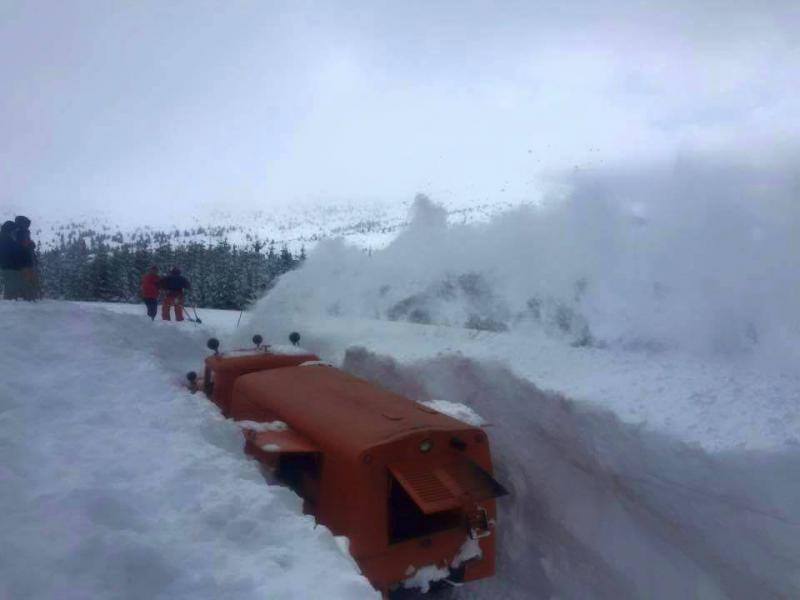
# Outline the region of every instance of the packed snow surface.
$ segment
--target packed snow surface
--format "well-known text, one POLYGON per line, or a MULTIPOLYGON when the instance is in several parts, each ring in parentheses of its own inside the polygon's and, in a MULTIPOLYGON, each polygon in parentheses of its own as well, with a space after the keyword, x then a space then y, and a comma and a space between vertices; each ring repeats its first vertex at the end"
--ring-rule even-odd
POLYGON ((378 597, 328 530, 302 514, 301 502, 290 490, 266 484, 255 462, 244 458, 240 428, 220 416, 214 405, 182 388, 182 374, 201 362, 207 332, 190 323, 151 323, 137 306, 135 315, 117 314, 93 307, 47 301, 34 304, 0 301, 4 348, 0 375, 0 598, 209 598, 374 598, 378 597))

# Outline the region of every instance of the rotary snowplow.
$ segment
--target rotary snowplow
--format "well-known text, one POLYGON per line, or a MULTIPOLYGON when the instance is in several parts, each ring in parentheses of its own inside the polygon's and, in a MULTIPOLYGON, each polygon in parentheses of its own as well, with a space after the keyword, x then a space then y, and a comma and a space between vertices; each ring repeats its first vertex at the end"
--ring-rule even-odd
MULTIPOLYGON (((218 340, 210 339, 208 346, 215 353, 206 359, 202 379, 192 372, 187 375, 191 391, 203 391, 220 409, 224 415, 238 422, 243 431, 245 452, 257 460, 280 481, 294 490, 304 500, 304 510, 336 535, 347 536, 351 554, 374 587, 386 594, 408 582, 438 580, 454 585, 495 574, 496 514, 495 498, 508 493, 494 478, 488 438, 482 429, 467 424, 321 362, 318 356, 294 346, 273 347, 262 345, 262 338, 255 335, 253 349, 220 353, 218 340)), ((295 345, 300 336, 292 334, 295 345)))

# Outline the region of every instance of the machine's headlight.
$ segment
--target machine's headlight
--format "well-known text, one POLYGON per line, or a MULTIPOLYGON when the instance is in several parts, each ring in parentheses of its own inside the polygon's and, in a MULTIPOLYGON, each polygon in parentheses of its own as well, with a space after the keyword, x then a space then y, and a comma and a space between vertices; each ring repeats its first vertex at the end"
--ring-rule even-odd
POLYGON ((433 447, 433 443, 430 439, 426 439, 421 442, 419 447, 421 452, 425 453, 429 452, 432 448, 433 447))

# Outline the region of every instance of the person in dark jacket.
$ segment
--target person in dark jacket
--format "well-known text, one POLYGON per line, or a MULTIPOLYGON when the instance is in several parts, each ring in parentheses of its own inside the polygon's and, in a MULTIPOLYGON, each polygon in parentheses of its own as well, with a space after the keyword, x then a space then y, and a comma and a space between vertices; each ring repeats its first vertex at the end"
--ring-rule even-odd
POLYGON ((36 253, 35 255, 36 244, 31 240, 30 233, 31 220, 24 216, 17 216, 15 219, 16 228, 14 236, 18 246, 21 278, 21 294, 24 299, 32 301, 38 299, 38 278, 36 270, 36 253))
POLYGON ((12 221, 6 221, 0 228, 0 269, 2 270, 3 290, 3 297, 6 299, 17 299, 22 297, 21 252, 21 248, 18 244, 15 238, 15 233, 18 226, 12 221))
POLYGON ((162 320, 170 320, 170 309, 174 304, 175 308, 175 317, 176 321, 183 321, 184 292, 191 289, 190 283, 186 278, 181 275, 181 271, 177 268, 173 268, 167 276, 162 278, 159 283, 159 288, 165 291, 165 297, 162 306, 162 320))
POLYGON ((160 292, 159 287, 159 283, 161 279, 158 273, 158 267, 154 265, 149 268, 147 273, 142 277, 141 286, 141 296, 147 308, 147 314, 153 321, 157 313, 158 298, 160 292))

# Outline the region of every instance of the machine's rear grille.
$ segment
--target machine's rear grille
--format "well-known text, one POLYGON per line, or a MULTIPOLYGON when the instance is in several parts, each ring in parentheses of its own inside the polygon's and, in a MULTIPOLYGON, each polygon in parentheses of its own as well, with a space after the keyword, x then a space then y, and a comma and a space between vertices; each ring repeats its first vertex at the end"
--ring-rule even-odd
POLYGON ((455 499, 453 494, 447 489, 442 481, 434 471, 425 471, 409 472, 405 472, 406 480, 420 498, 426 502, 444 502, 455 499))
POLYGON ((465 502, 481 501, 505 495, 506 491, 492 476, 470 460, 462 458, 445 464, 434 465, 411 462, 398 463, 389 466, 390 472, 424 514, 428 514, 458 508, 465 502))
POLYGON ((442 477, 441 469, 436 468, 426 464, 421 465, 413 463, 404 463, 389 466, 390 471, 423 513, 428 514, 454 509, 460 506, 457 496, 451 491, 442 477))

